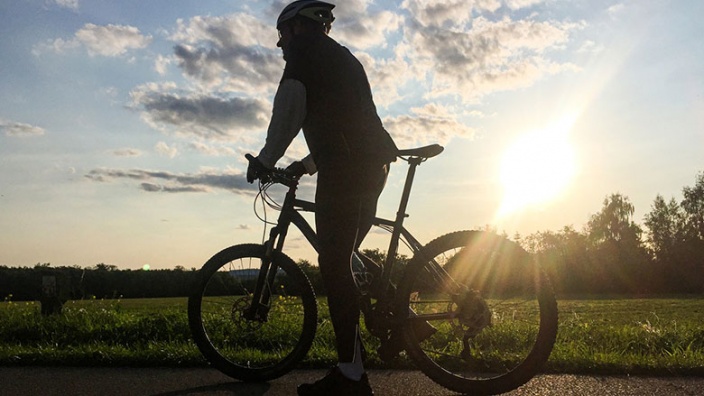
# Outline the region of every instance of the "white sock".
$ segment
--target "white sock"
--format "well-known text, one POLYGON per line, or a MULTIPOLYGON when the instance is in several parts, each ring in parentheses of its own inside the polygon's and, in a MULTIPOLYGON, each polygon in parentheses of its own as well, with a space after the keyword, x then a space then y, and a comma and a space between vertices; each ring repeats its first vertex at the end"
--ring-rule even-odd
POLYGON ((338 363, 338 367, 341 373, 347 378, 354 381, 360 381, 365 371, 363 365, 361 354, 361 337, 360 333, 359 326, 357 326, 357 335, 355 343, 355 348, 353 360, 352 362, 342 362, 338 363))

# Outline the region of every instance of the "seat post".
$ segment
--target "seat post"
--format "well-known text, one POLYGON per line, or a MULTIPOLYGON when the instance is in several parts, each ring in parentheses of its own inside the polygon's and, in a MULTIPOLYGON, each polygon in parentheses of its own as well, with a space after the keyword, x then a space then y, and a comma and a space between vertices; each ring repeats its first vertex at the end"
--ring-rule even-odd
POLYGON ((424 160, 419 157, 412 157, 408 159, 409 168, 395 221, 389 248, 387 252, 386 262, 383 268, 382 280, 381 285, 388 285, 391 274, 391 270, 397 251, 399 243, 399 239, 403 225, 403 221, 409 215, 405 214, 416 169, 416 167, 424 160))
POLYGON ((415 176, 416 168, 422 162, 422 158, 418 157, 412 157, 408 159, 409 167, 397 214, 395 223, 395 227, 399 229, 401 225, 402 227, 403 219, 408 216, 405 212, 407 208, 414 177, 415 176))

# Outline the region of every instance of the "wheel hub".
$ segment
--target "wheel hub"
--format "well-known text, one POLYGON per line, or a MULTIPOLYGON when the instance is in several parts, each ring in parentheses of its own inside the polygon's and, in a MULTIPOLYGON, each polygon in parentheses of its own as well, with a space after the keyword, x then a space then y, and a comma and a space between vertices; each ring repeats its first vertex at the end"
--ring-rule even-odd
POLYGON ((485 328, 491 325, 492 314, 486 302, 477 290, 469 290, 455 297, 448 310, 454 313, 454 319, 451 323, 456 333, 463 338, 476 336, 485 328))

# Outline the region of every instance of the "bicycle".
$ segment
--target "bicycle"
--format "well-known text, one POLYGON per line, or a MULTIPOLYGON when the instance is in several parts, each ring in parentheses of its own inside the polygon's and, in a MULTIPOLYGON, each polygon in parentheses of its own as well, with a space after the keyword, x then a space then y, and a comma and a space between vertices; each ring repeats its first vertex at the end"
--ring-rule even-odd
MULTIPOLYGON (((398 151, 398 157, 409 164, 398 212, 394 221, 376 217, 373 224, 390 232, 391 236, 385 262, 381 264, 362 260, 367 270, 382 269, 367 293, 360 293, 366 330, 380 339, 379 357, 393 359, 400 351, 389 346, 399 341, 414 364, 435 382, 453 391, 478 395, 503 393, 514 389, 529 381, 547 361, 555 341, 557 329, 557 305, 548 278, 525 250, 512 241, 487 231, 460 231, 441 236, 423 246, 403 225, 416 168, 423 162, 442 153, 440 145, 398 151), (401 241, 414 253, 405 268, 400 268, 398 250, 401 241)), ((283 204, 267 203, 281 211, 264 244, 245 244, 228 247, 210 258, 198 273, 198 279, 188 302, 189 325, 198 348, 213 367, 236 379, 244 381, 266 381, 284 375, 306 356, 313 343, 316 331, 318 310, 316 296, 306 275, 283 251, 289 227, 295 225, 314 249, 318 248, 317 235, 300 212, 315 212, 314 203, 296 198, 299 177, 277 168, 260 179, 260 193, 267 202, 266 190, 277 183, 288 187, 283 204)))

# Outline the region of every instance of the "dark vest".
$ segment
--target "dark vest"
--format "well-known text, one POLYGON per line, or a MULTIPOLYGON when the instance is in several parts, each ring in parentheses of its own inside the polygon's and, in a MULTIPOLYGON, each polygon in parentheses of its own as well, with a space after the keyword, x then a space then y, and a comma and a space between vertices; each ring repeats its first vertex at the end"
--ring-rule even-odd
POLYGON ((301 81, 306 88, 307 114, 303 124, 303 132, 312 155, 319 169, 325 168, 328 164, 382 164, 395 161, 397 148, 377 114, 370 87, 366 74, 361 64, 348 50, 326 35, 295 35, 286 53, 286 65, 282 79, 295 79, 301 81))

